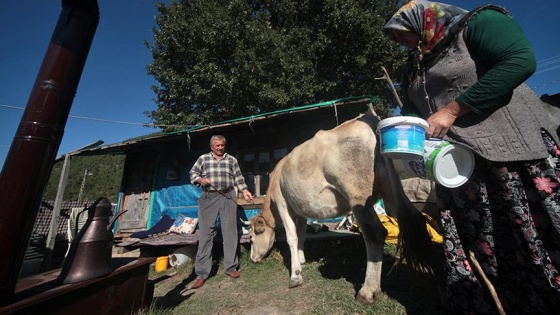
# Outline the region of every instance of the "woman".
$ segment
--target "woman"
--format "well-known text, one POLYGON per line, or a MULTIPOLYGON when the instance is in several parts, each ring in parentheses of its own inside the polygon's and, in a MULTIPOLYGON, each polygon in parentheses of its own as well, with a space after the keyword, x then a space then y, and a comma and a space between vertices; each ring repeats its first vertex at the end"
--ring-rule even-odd
POLYGON ((411 50, 403 81, 405 96, 402 114, 424 117, 430 125, 426 136, 439 138, 471 148, 476 156, 475 169, 469 181, 460 187, 452 189, 437 185, 438 207, 445 239, 444 243, 447 295, 455 313, 493 314, 502 307, 509 314, 554 314, 560 310, 560 190, 557 140, 539 97, 523 83, 536 70, 536 63, 530 45, 519 26, 504 9, 489 4, 469 12, 457 7, 440 3, 417 0, 409 2, 397 11, 384 27, 384 34, 411 50), (482 274, 476 271, 469 253, 473 253, 483 270, 482 274), (492 298, 490 287, 496 290, 496 296, 492 298), (487 277, 491 284, 483 282, 483 275, 487 277))

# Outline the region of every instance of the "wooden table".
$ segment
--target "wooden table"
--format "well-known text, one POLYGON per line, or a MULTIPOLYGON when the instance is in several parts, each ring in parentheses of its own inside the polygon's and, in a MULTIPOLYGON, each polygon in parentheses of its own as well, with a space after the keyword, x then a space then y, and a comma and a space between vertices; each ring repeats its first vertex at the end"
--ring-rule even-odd
POLYGON ((15 296, 13 303, 0 307, 0 314, 8 313, 13 314, 78 314, 82 315, 95 314, 129 314, 138 312, 142 308, 148 306, 154 293, 148 288, 148 274, 150 264, 156 260, 152 258, 141 257, 137 259, 131 259, 113 258, 112 263, 115 269, 109 275, 72 284, 56 284, 56 279, 60 273, 61 269, 57 269, 21 279, 16 285, 15 296))

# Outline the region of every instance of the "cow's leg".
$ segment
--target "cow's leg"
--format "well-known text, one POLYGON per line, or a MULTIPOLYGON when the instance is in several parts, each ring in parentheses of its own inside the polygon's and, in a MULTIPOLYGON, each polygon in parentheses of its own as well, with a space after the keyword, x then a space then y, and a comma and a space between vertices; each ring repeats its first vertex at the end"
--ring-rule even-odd
POLYGON ((303 283, 302 273, 302 269, 299 258, 298 251, 298 238, 296 229, 296 225, 294 221, 295 218, 292 218, 288 212, 287 206, 283 202, 278 205, 279 210, 279 214, 282 220, 286 235, 286 240, 290 250, 291 266, 291 273, 289 283, 289 288, 297 287, 303 283))
POLYGON ((305 264, 306 262, 305 256, 304 253, 304 246, 306 238, 307 220, 307 218, 299 216, 296 219, 297 236, 298 242, 298 256, 300 264, 305 264))
POLYGON ((381 293, 381 279, 382 263, 384 251, 384 244, 387 231, 382 224, 372 207, 373 203, 371 201, 371 196, 366 203, 366 206, 354 206, 352 210, 362 232, 366 247, 367 261, 366 274, 364 284, 355 298, 361 303, 368 304, 372 304, 377 296, 381 293))

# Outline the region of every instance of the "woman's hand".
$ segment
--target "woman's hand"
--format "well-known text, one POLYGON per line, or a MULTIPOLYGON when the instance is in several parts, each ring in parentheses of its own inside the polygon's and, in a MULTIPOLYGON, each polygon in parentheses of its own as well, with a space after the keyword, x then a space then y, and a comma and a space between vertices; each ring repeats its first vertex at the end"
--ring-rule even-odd
POLYGON ((427 137, 434 138, 443 138, 447 133, 457 118, 471 111, 469 108, 463 107, 455 101, 452 101, 432 115, 427 119, 429 126, 427 133, 426 132, 427 137))

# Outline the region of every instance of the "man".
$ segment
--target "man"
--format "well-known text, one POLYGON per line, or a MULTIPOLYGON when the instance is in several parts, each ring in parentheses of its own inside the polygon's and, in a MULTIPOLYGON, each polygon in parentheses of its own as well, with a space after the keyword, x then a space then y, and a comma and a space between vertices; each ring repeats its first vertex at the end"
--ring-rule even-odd
POLYGON ((198 222, 200 235, 195 264, 195 271, 197 278, 191 289, 197 289, 203 286, 210 273, 212 265, 212 257, 213 237, 216 233, 216 220, 219 213, 223 241, 224 263, 225 272, 232 278, 239 278, 237 251, 238 247, 237 210, 237 196, 234 185, 242 192, 245 200, 253 200, 252 194, 248 190, 238 164, 237 159, 225 152, 226 140, 223 135, 213 135, 210 141, 211 152, 201 155, 193 166, 190 172, 190 179, 194 185, 202 187, 203 192, 198 201, 199 208, 198 213, 198 222))

